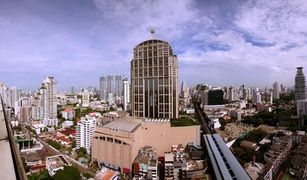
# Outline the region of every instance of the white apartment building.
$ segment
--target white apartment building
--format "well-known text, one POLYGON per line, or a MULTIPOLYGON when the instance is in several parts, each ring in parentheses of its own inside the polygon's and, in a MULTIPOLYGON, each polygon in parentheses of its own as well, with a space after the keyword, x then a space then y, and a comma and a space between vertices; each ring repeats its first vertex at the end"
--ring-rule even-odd
MULTIPOLYGON (((56 83, 57 83, 53 77, 47 77, 42 84, 38 92, 31 98, 31 101, 32 102, 28 103, 32 105, 31 110, 32 119, 41 121, 41 123, 47 126, 57 126, 58 124, 57 111, 57 92, 56 83)), ((23 106, 24 104, 22 101, 20 106, 23 106)))
POLYGON ((80 122, 77 123, 76 134, 76 146, 79 150, 80 147, 84 147, 87 151, 87 153, 90 153, 91 151, 91 145, 92 141, 91 139, 93 134, 95 130, 96 124, 96 118, 91 116, 87 116, 85 117, 81 117, 81 118, 80 122))
POLYGON ((128 80, 124 80, 123 83, 124 96, 123 99, 124 110, 126 111, 129 110, 128 106, 130 102, 130 82, 128 80))

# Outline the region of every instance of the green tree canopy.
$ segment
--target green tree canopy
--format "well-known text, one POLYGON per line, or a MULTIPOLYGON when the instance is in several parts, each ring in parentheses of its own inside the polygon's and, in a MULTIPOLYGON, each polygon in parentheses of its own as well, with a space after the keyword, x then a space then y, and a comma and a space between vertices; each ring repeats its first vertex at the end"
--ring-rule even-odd
POLYGON ((54 180, 80 180, 81 178, 80 171, 76 168, 72 166, 66 166, 65 165, 64 170, 60 170, 56 172, 56 173, 53 177, 54 180))

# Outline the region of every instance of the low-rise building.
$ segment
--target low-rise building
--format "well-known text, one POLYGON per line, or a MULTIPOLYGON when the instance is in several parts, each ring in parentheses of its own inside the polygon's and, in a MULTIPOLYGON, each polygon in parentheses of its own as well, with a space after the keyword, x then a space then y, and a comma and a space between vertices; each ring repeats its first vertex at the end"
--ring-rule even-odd
POLYGON ((119 173, 110 169, 104 168, 102 168, 101 171, 98 172, 95 176, 95 180, 115 180, 119 179, 119 173))
POLYGON ((54 156, 46 157, 46 169, 47 169, 50 176, 52 176, 59 170, 63 170, 64 168, 64 166, 68 166, 70 165, 68 161, 61 155, 56 155, 54 156))
POLYGON ((46 125, 44 124, 36 124, 32 125, 32 128, 36 133, 38 136, 46 127, 46 125))
POLYGON ((146 147, 142 147, 139 151, 139 153, 135 160, 133 164, 133 171, 134 177, 137 179, 150 179, 154 180, 158 179, 158 162, 157 158, 156 151, 155 149, 149 146, 144 146, 146 147))
POLYGON ((173 145, 171 149, 173 150, 170 152, 166 152, 165 155, 165 179, 196 179, 201 178, 203 174, 204 175, 207 168, 207 164, 205 162, 203 158, 203 153, 199 153, 203 150, 200 147, 189 144, 185 147, 180 144, 176 145, 173 145))
POLYGON ((62 117, 66 120, 72 120, 75 116, 75 111, 72 109, 74 108, 68 107, 63 111, 62 112, 62 117))
POLYGON ((146 119, 127 116, 122 118, 117 119, 105 125, 96 127, 96 129, 92 139, 92 161, 97 161, 100 165, 125 172, 130 173, 132 164, 138 153, 140 148, 146 146, 150 146, 156 149, 158 157, 164 156, 164 152, 168 152, 173 144, 183 144, 184 146, 188 143, 192 143, 196 145, 200 145, 200 126, 198 125, 193 126, 171 127, 169 119, 146 119))
POLYGON ((66 120, 68 121, 64 121, 62 124, 62 128, 69 128, 74 125, 74 121, 66 120))

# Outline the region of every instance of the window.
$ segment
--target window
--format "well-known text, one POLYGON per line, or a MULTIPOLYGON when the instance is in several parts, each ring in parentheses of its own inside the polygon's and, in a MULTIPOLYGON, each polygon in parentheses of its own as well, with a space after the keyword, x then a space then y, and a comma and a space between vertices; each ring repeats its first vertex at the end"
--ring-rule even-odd
POLYGON ((159 69, 159 76, 163 76, 163 68, 161 66, 159 69))
POLYGON ((147 68, 144 68, 144 75, 146 78, 147 74, 147 68))
POLYGON ((159 57, 159 66, 160 66, 164 65, 162 63, 162 57, 159 57))
POLYGON ((152 67, 152 58, 149 58, 148 61, 149 61, 148 64, 149 62, 149 67, 152 67))
POLYGON ((149 76, 152 76, 152 68, 149 68, 149 76))
POLYGON ((147 67, 147 59, 144 59, 144 66, 147 67))
MULTIPOLYGON (((169 96, 167 96, 169 95, 165 96, 165 103, 169 103, 169 96)), ((167 109, 168 112, 168 106, 166 107, 167 109)))
POLYGON ((142 69, 139 69, 139 77, 142 77, 143 76, 142 69))
POLYGON ((139 67, 142 68, 142 64, 143 64, 141 59, 139 62, 139 67))
POLYGON ((166 58, 164 58, 164 66, 168 66, 168 59, 166 58))
POLYGON ((154 58, 154 66, 157 66, 158 65, 158 61, 157 58, 154 58))

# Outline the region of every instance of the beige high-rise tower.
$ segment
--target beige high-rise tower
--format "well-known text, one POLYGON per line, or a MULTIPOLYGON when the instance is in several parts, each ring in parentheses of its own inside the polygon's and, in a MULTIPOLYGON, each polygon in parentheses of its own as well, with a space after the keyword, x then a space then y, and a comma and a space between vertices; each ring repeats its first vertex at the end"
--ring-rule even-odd
POLYGON ((131 101, 132 115, 137 117, 160 118, 178 118, 178 60, 176 55, 174 55, 171 47, 168 42, 162 41, 163 40, 151 39, 143 42, 136 46, 133 51, 134 54, 131 63, 131 94, 132 92, 131 101))

